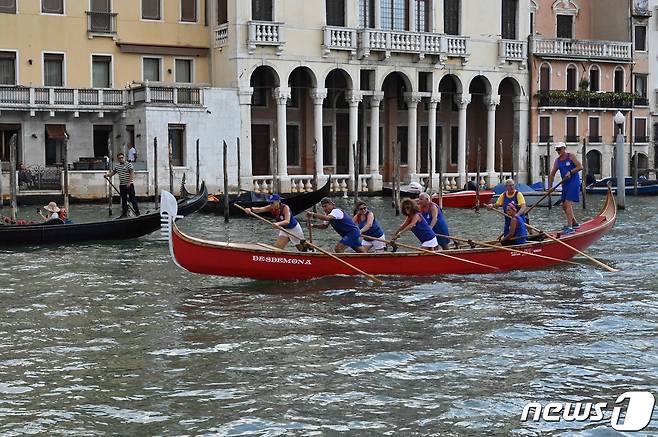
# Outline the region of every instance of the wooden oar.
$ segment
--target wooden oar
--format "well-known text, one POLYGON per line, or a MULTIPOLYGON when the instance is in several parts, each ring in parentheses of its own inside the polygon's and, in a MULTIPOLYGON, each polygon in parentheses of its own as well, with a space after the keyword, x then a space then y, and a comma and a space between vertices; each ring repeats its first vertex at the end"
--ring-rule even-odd
POLYGON ((420 248, 395 241, 387 240, 379 238, 372 237, 365 235, 361 236, 372 241, 378 241, 386 243, 390 245, 395 245, 416 251, 441 256, 460 261, 467 263, 476 265, 494 270, 499 270, 499 268, 497 267, 465 259, 450 255, 440 251, 434 251, 426 249, 420 248))
POLYGON ((563 260, 530 252, 526 252, 521 250, 515 249, 508 246, 497 245, 484 242, 477 241, 470 239, 466 239, 453 236, 448 236, 437 234, 437 237, 447 238, 466 243, 473 243, 473 244, 485 247, 503 250, 532 256, 562 263, 567 263, 577 265, 584 265, 582 264, 567 260, 563 260))
MULTIPOLYGON (((553 241, 557 242, 566 247, 578 253, 599 266, 611 272, 618 272, 619 270, 613 268, 601 262, 590 256, 578 249, 572 246, 558 238, 554 237, 547 233, 529 224, 526 224, 527 227, 541 233, 544 233, 545 236, 553 241)), ((496 209, 491 209, 494 211, 508 218, 513 219, 509 215, 503 212, 496 209)))
POLYGON ((551 194, 557 188, 566 180, 564 179, 563 178, 560 182, 553 187, 548 190, 542 197, 529 208, 524 212, 524 214, 528 214, 536 207, 540 204, 542 200, 543 200, 551 194))
POLYGON ((307 220, 307 224, 309 235, 309 243, 312 244, 313 244, 312 227, 312 217, 308 217, 307 220))
MULTIPOLYGON (((108 176, 104 176, 104 177, 112 188, 119 194, 119 195, 121 199, 121 193, 111 181, 111 180, 108 176)), ((137 216, 137 215, 131 204, 127 201, 127 204, 130 210, 133 214, 133 215, 137 216)))
MULTIPOLYGON (((363 271, 342 259, 331 253, 314 244, 307 241, 306 243, 311 247, 324 254, 328 256, 366 277, 372 281, 381 285, 385 283, 374 276, 363 271)), ((250 211, 248 211, 240 205, 236 203, 234 203, 235 206, 247 214, 267 223, 276 229, 285 233, 295 238, 299 238, 293 234, 286 229, 250 211)))

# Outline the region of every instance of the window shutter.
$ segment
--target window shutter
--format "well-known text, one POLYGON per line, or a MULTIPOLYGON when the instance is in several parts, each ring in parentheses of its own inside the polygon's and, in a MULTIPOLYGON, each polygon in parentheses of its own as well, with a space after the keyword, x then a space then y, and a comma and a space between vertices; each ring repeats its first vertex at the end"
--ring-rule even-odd
POLYGON ((15 56, 16 56, 14 52, 0 52, 0 85, 16 85, 15 66, 16 61, 15 56))
POLYGON ((0 12, 9 13, 16 13, 16 0, 0 0, 0 12))

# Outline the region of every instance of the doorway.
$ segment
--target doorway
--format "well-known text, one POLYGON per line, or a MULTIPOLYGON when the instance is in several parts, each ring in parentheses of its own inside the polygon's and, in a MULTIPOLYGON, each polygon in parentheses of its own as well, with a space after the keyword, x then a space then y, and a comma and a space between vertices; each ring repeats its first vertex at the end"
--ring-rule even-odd
POLYGON ((99 158, 110 157, 111 153, 110 148, 111 137, 112 131, 112 126, 104 125, 100 125, 96 126, 93 126, 93 143, 94 157, 99 158))
POLYGON ((252 136, 252 174, 255 176, 271 175, 270 154, 270 126, 266 124, 252 124, 251 128, 252 136))

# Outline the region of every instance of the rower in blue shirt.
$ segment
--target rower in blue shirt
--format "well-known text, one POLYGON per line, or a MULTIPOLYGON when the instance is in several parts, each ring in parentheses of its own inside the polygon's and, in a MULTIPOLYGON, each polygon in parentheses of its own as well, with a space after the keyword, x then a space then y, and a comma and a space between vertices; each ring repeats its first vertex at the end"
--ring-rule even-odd
POLYGON ((512 218, 509 224, 505 226, 505 233, 501 240, 501 244, 504 246, 508 246, 521 244, 525 244, 527 241, 528 233, 524 217, 517 215, 518 211, 514 203, 509 203, 507 207, 506 214, 512 218))
POLYGON ((261 213, 268 212, 274 217, 274 224, 287 230, 289 232, 279 231, 278 237, 275 243, 275 247, 282 249, 290 242, 296 246, 298 250, 302 251, 306 250, 303 231, 299 223, 293 214, 289 206, 283 203, 279 194, 274 193, 267 198, 268 205, 263 207, 258 207, 246 208, 247 212, 261 213))
POLYGON ((567 220, 567 224, 563 229, 563 234, 570 234, 580 226, 576 221, 573 209, 573 202, 578 203, 580 200, 581 181, 579 172, 584 169, 582 165, 573 154, 567 152, 565 143, 557 143, 554 148, 559 155, 554 164, 551 172, 549 176, 549 187, 552 187, 553 181, 556 174, 559 170, 562 180, 562 196, 561 194, 562 207, 565 213, 567 220))
POLYGON ((426 193, 420 193, 418 202, 419 202, 420 213, 432 229, 436 235, 442 235, 441 237, 437 236, 437 241, 444 250, 448 249, 451 239, 444 237, 449 235, 448 226, 440 207, 431 201, 430 196, 426 193))
POLYGON ((380 240, 385 240, 385 234, 373 212, 368 209, 366 202, 361 201, 357 203, 356 212, 352 220, 358 225, 361 234, 364 238, 362 243, 368 250, 372 249, 376 251, 382 251, 386 249, 386 243, 380 240), (366 237, 376 238, 372 239, 366 237))
POLYGON ((435 233, 423 217, 420 212, 418 204, 413 199, 404 199, 401 205, 401 212, 407 217, 405 221, 396 231, 392 240, 393 241, 397 240, 403 233, 411 230, 421 243, 421 248, 429 250, 437 250, 439 245, 435 233))
POLYGON ((346 212, 336 207, 335 203, 329 198, 326 197, 320 200, 321 206, 325 214, 308 212, 307 215, 308 219, 316 218, 325 221, 320 224, 311 223, 310 228, 326 229, 329 225, 341 236, 341 240, 335 245, 335 253, 343 253, 348 247, 359 253, 364 253, 368 250, 362 244, 360 229, 346 212))

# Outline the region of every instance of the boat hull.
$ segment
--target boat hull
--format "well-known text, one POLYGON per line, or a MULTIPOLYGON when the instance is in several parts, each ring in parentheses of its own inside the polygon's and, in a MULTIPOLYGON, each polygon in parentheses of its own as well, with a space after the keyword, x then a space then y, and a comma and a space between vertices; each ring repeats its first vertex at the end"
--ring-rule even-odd
MULTIPOLYGON (((478 204, 477 199, 477 193, 474 191, 469 190, 443 194, 442 203, 443 208, 474 208, 478 204)), ((482 190, 479 194, 479 205, 480 207, 491 202, 494 192, 490 190, 482 190)), ((438 205, 440 200, 435 195, 432 200, 438 205)))
MULTIPOLYGON (((0 247, 23 245, 62 244, 88 241, 111 240, 121 240, 137 238, 160 229, 161 219, 159 211, 135 217, 90 223, 14 225, 0 226, 0 247)), ((203 206, 207 198, 207 191, 204 184, 198 194, 188 199, 180 201, 178 207, 179 214, 184 216, 193 213, 203 206)))
MULTIPOLYGON (((170 250, 177 264, 188 271, 201 274, 269 280, 304 280, 336 275, 359 275, 354 270, 321 253, 303 253, 275 250, 267 245, 214 242, 196 238, 184 234, 173 224, 170 236, 170 250)), ((457 260, 434 254, 414 253, 341 254, 337 256, 369 274, 411 277, 432 276, 452 274, 473 274, 492 273, 516 270, 541 269, 572 258, 577 251, 552 240, 513 247, 527 253, 523 254, 510 252, 499 248, 492 248, 451 250, 446 252, 457 260), (497 269, 492 269, 468 263, 463 260, 486 264, 497 269), (528 252, 554 258, 556 261, 530 255, 528 252)), ((563 237, 563 241, 577 249, 584 250, 611 229, 616 219, 616 210, 613 197, 609 196, 601 213, 591 220, 582 224, 575 234, 563 237)))

